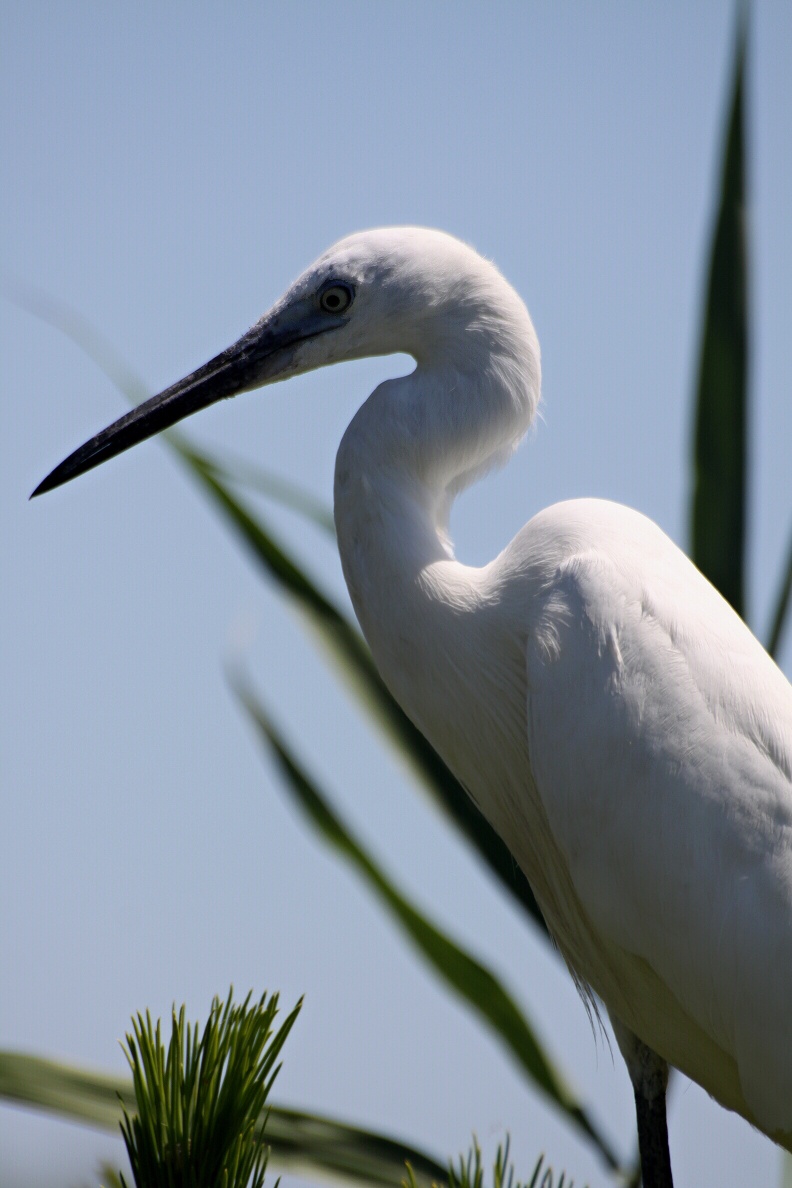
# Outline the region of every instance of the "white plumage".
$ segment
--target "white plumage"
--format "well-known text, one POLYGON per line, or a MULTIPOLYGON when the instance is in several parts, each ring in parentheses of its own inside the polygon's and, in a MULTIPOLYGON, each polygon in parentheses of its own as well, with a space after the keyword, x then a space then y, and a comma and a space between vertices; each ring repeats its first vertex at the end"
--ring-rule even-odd
POLYGON ((336 476, 336 519, 344 571, 355 609, 386 683, 507 843, 535 891, 548 925, 570 966, 630 1031, 729 1107, 781 1142, 792 1142, 792 688, 738 616, 659 528, 634 510, 595 499, 557 504, 534 517, 493 563, 475 570, 453 560, 445 531, 451 496, 469 479, 517 445, 537 405, 539 380, 538 346, 523 306, 490 264, 438 233, 410 230, 357 236, 339 246, 337 272, 386 236, 425 268, 432 281, 453 270, 454 282, 413 307, 422 347, 401 341, 419 363, 412 375, 381 385, 353 421, 339 451, 336 476))
POLYGON ((222 396, 344 359, 406 351, 417 360, 413 373, 380 385, 355 416, 341 443, 336 464, 335 514, 344 573, 357 615, 385 682, 501 835, 533 887, 547 922, 576 979, 605 1002, 637 1086, 635 1037, 774 1139, 792 1149, 792 688, 743 623, 675 545, 652 522, 628 508, 592 499, 557 504, 534 517, 495 561, 477 570, 455 561, 446 528, 453 497, 478 475, 509 457, 535 416, 540 390, 539 346, 525 306, 494 266, 448 235, 423 229, 395 228, 356 234, 329 249, 236 346, 88 443, 41 485, 45 490, 164 426, 153 410, 169 408, 168 423, 222 396))

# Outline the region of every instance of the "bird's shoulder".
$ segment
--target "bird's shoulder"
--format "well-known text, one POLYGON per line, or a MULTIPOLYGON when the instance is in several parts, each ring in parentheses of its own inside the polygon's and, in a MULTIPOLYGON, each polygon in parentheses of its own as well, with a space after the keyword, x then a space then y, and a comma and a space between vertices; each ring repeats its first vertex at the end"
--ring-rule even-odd
POLYGON ((603 574, 603 580, 612 583, 615 579, 622 588, 638 587, 641 581, 661 568, 667 570, 669 565, 678 570, 680 561, 690 567, 690 562, 653 521, 631 507, 600 499, 589 498, 564 501, 545 508, 528 521, 494 563, 502 581, 519 581, 521 576, 538 590, 553 584, 573 582, 578 575, 582 581, 596 584, 598 574, 603 574), (604 573, 612 566, 616 572, 604 573))
POLYGON ((558 659, 563 635, 567 663, 577 654, 583 661, 587 644, 598 652, 602 637, 630 621, 634 612, 656 614, 671 631, 685 616, 693 620, 714 593, 684 555, 654 522, 631 508, 599 499, 578 499, 552 505, 532 518, 494 562, 488 577, 489 588, 502 604, 511 626, 523 623, 538 662, 558 659))
POLYGON ((559 659, 562 643, 565 664, 583 663, 610 651, 619 638, 629 645, 631 665, 640 668, 661 650, 667 663, 667 648, 693 666, 702 681, 726 687, 725 675, 717 682, 707 673, 737 664, 744 682, 754 667, 763 688, 790 688, 745 624, 684 553, 653 521, 631 508, 604 500, 581 499, 555 504, 533 517, 494 563, 488 584, 511 615, 523 620, 538 663, 559 659))
POLYGON ((600 500, 577 500, 551 506, 531 520, 499 559, 501 595, 513 624, 519 620, 525 639, 528 686, 533 696, 551 701, 561 696, 569 705, 587 698, 585 721, 609 726, 612 738, 617 722, 645 737, 654 725, 665 743, 675 735, 669 725, 676 723, 678 736, 699 726, 699 756, 727 741, 776 768, 785 782, 792 783, 792 687, 741 619, 685 555, 655 523, 630 508, 600 500))

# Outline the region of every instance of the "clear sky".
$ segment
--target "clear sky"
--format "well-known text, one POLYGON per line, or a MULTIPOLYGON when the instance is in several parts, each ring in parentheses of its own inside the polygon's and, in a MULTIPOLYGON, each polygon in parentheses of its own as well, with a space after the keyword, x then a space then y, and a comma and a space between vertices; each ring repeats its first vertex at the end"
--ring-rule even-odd
MULTIPOLYGON (((543 346, 544 410, 537 432, 506 470, 464 496, 452 520, 460 557, 475 564, 493 556, 533 512, 557 499, 594 494, 636 506, 685 544, 692 387, 702 282, 734 25, 732 3, 294 3, 4 3, 0 41, 3 185, 0 189, 3 275, 68 301, 115 344, 156 391, 233 341, 322 249, 351 230, 396 222, 441 226, 493 258, 528 302, 543 346)), ((559 963, 393 764, 304 635, 161 445, 152 442, 32 505, 25 497, 57 461, 124 409, 122 398, 72 343, 7 302, 2 305, 2 394, 3 688, 0 838, 0 1043, 122 1071, 118 1040, 138 1007, 166 1015, 174 998, 202 1019, 214 992, 279 987, 289 1004, 305 991, 306 1007, 287 1048, 277 1098, 398 1134, 445 1156, 465 1148, 474 1129, 488 1149, 509 1129, 519 1169, 529 1175, 539 1151, 594 1188, 609 1182, 594 1156, 522 1080, 494 1041, 435 985, 349 871, 318 844, 288 806, 225 685, 222 660, 244 640, 247 666, 293 743, 376 854, 421 904, 503 976, 621 1152, 633 1148, 632 1097, 622 1062, 592 1037, 582 1006, 559 963)), ((792 263, 792 5, 766 0, 751 6, 750 121, 753 359, 750 611, 763 636, 791 519, 792 378, 788 352, 792 263)), ((335 446, 355 408, 379 380, 409 366, 402 357, 323 371, 210 410, 188 427, 195 440, 241 452, 330 502, 335 446)), ((678 1183, 777 1184, 779 1152, 679 1078, 669 1110, 678 1183)), ((0 1106, 0 1179, 6 1188, 87 1183, 100 1155, 120 1158, 116 1142, 97 1134, 0 1106)), ((271 522, 330 591, 347 604, 335 550, 293 514, 267 509, 271 522)), ((792 638, 781 660, 792 671, 792 638)))

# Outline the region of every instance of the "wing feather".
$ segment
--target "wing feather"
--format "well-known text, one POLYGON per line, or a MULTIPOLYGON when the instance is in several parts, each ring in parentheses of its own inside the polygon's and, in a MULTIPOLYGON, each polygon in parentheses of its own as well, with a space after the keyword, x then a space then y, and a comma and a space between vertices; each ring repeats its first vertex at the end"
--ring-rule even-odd
POLYGON ((531 522, 502 563, 530 569, 533 589, 527 645, 528 743, 534 781, 577 894, 601 940, 649 965, 686 1013, 736 1063, 745 1099, 764 1130, 792 1131, 792 773, 792 687, 731 608, 659 528, 633 511, 597 501, 578 501, 549 509, 531 522))

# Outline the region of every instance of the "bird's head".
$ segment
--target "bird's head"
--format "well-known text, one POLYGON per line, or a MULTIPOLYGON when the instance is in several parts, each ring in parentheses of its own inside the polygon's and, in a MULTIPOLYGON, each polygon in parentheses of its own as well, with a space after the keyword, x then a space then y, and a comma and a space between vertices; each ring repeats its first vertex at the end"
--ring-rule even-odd
POLYGON ((533 328, 522 301, 494 267, 466 245, 441 231, 407 227, 371 230, 348 236, 318 258, 237 342, 191 374, 123 416, 67 458, 32 493, 37 496, 60 485, 218 400, 336 362, 401 352, 412 354, 419 363, 438 361, 452 354, 456 368, 475 367, 483 343, 502 338, 506 349, 518 342, 536 362, 536 389, 538 394, 538 348, 533 328))

